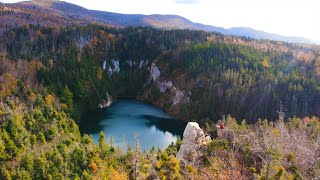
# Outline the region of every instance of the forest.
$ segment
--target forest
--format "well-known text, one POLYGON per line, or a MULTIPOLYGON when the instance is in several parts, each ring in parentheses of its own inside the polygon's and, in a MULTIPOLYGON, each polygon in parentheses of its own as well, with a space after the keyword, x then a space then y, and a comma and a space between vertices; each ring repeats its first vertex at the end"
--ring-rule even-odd
POLYGON ((95 25, 75 27, 57 28, 30 25, 4 32, 0 38, 0 179, 153 179, 158 177, 163 179, 311 179, 320 176, 319 146, 320 128, 319 115, 320 117, 320 57, 319 48, 274 41, 250 39, 246 37, 224 36, 218 33, 184 30, 160 30, 144 27, 113 28, 95 25), (81 119, 82 114, 97 107, 101 100, 106 98, 107 92, 114 97, 131 96, 156 104, 185 121, 197 121, 205 131, 215 139, 209 144, 200 167, 190 164, 182 166, 175 157, 181 143, 181 139, 164 150, 153 149, 148 152, 141 152, 138 143, 125 151, 114 146, 112 139, 106 141, 104 134, 100 134, 99 141, 96 145, 90 136, 80 132, 77 124, 81 119), (152 64, 158 66, 161 72, 160 80, 170 80, 178 88, 185 92, 190 92, 190 102, 174 104, 171 95, 159 91, 156 82, 148 83, 152 64), (214 124, 220 119, 225 119, 226 125, 232 134, 218 135, 214 124), (116 68, 114 61, 119 61, 119 71, 111 71, 116 68), (142 59, 145 64, 141 65, 142 59))
MULTIPOLYGON (((165 64, 161 70, 162 77, 172 81, 186 81, 179 84, 179 88, 191 92, 191 103, 186 105, 187 112, 177 113, 179 118, 188 120, 208 118, 215 121, 219 119, 222 114, 230 114, 238 119, 245 119, 250 122, 257 122, 259 118, 264 119, 275 120, 281 103, 284 107, 287 117, 320 116, 320 61, 319 48, 311 48, 290 44, 281 43, 274 41, 257 41, 249 38, 241 37, 224 36, 220 34, 185 30, 158 30, 150 28, 132 27, 121 29, 108 28, 94 25, 83 27, 56 29, 37 26, 24 27, 6 32, 1 39, 0 50, 9 60, 39 60, 43 65, 37 72, 39 82, 47 87, 49 91, 59 96, 73 118, 79 120, 82 113, 95 108, 101 99, 105 97, 108 91, 113 97, 128 96, 135 97, 153 88, 153 84, 144 86, 149 76, 148 67, 155 59, 158 64, 165 64), (112 75, 108 72, 108 68, 113 66, 112 59, 120 62, 121 71, 112 75), (138 63, 142 60, 149 60, 149 65, 144 67, 130 67, 127 62, 132 61, 138 63), (185 76, 181 79, 176 79, 177 71, 185 76), (108 67, 103 70, 104 60, 108 67)), ((152 102, 160 98, 158 92, 154 92, 152 96, 144 99, 152 102)))

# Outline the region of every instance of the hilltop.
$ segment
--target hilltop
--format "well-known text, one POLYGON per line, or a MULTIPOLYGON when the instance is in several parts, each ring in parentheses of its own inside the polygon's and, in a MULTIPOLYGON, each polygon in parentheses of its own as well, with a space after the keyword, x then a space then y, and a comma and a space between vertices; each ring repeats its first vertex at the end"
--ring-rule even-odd
POLYGON ((40 24, 44 26, 67 26, 91 24, 98 24, 116 27, 139 26, 145 26, 162 29, 180 29, 199 30, 211 32, 218 32, 227 35, 245 36, 257 39, 265 39, 289 42, 294 43, 313 43, 315 42, 302 37, 290 37, 273 34, 244 27, 234 27, 229 29, 197 23, 191 21, 183 17, 175 15, 163 15, 155 14, 151 15, 133 14, 122 14, 102 11, 90 10, 80 6, 62 1, 56 0, 33 0, 12 4, 0 4, 0 11, 1 17, 0 22, 2 31, 6 29, 32 24, 40 24))

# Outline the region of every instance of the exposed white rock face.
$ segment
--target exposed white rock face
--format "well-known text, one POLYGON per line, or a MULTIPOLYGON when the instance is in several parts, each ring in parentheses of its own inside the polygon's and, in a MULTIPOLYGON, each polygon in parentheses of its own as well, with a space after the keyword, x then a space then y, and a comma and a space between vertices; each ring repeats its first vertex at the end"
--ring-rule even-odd
POLYGON ((182 100, 180 99, 184 98, 184 94, 183 91, 182 91, 178 89, 175 91, 175 96, 173 100, 173 105, 179 104, 178 103, 182 100))
POLYGON ((129 67, 135 67, 141 69, 142 69, 148 65, 149 61, 147 60, 141 60, 137 62, 130 59, 130 60, 125 61, 126 63, 126 65, 127 63, 129 67))
POLYGON ((107 106, 110 106, 111 105, 113 101, 112 100, 112 96, 110 96, 107 92, 107 106))
POLYGON ((165 80, 161 82, 158 84, 158 88, 159 87, 161 93, 167 92, 166 91, 171 89, 173 87, 173 83, 171 81, 167 81, 165 80))
POLYGON ((152 63, 150 70, 152 80, 155 81, 160 77, 160 71, 158 67, 157 67, 155 63, 152 63))
POLYGON ((106 61, 104 61, 103 64, 102 68, 103 68, 104 71, 106 68, 106 61))
POLYGON ((182 143, 179 150, 177 154, 177 160, 178 158, 181 162, 186 164, 187 162, 190 163, 196 164, 198 159, 205 153, 207 145, 211 140, 210 136, 205 136, 204 132, 203 131, 196 122, 189 122, 184 130, 182 143))
POLYGON ((147 67, 148 61, 149 60, 140 60, 139 67, 139 69, 141 69, 145 67, 146 65, 147 67))
POLYGON ((129 66, 130 67, 134 66, 133 65, 133 63, 131 59, 129 60, 126 61, 126 62, 129 66))
POLYGON ((110 65, 108 69, 108 73, 111 77, 113 74, 113 70, 111 66, 110 65))
MULTIPOLYGON (((150 72, 150 78, 148 79, 144 85, 145 88, 148 85, 153 81, 155 85, 159 88, 160 93, 170 93, 170 95, 172 98, 172 106, 178 105, 180 103, 186 104, 190 103, 190 100, 191 92, 185 92, 182 90, 181 90, 175 86, 174 85, 172 81, 168 81, 166 80, 160 81, 160 76, 161 74, 159 69, 153 61, 149 70, 150 72), (171 90, 168 92, 166 91, 171 90)), ((140 61, 139 68, 141 64, 149 63, 147 62, 149 61, 142 61, 144 60, 140 61)))
POLYGON ((113 72, 120 72, 120 65, 119 60, 112 60, 112 63, 114 67, 113 72))
POLYGON ((112 60, 112 64, 113 68, 110 66, 109 65, 108 72, 111 77, 114 73, 116 73, 120 72, 120 65, 119 60, 112 60))
POLYGON ((100 104, 99 103, 99 108, 102 109, 108 107, 112 104, 112 96, 110 96, 107 92, 107 98, 102 100, 100 104))

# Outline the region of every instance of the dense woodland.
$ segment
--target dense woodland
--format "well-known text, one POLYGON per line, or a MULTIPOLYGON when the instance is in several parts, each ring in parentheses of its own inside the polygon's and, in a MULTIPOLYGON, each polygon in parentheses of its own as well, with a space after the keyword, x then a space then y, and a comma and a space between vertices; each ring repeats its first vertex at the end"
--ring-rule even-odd
MULTIPOLYGON (((27 60, 38 59, 44 66, 38 70, 39 81, 48 88, 50 92, 57 94, 68 107, 72 117, 79 119, 80 114, 90 109, 95 108, 101 99, 105 97, 107 91, 114 96, 136 96, 152 86, 144 87, 149 75, 148 68, 129 67, 126 61, 130 60, 135 61, 146 60, 150 62, 157 60, 167 65, 162 70, 162 76, 174 82, 182 79, 176 79, 176 72, 183 74, 185 83, 179 84, 180 88, 192 93, 192 101, 186 107, 187 113, 180 112, 182 119, 198 119, 209 118, 213 120, 220 118, 220 114, 229 114, 240 119, 246 119, 251 122, 266 118, 275 120, 280 104, 284 105, 287 117, 320 116, 320 61, 319 48, 310 48, 270 41, 264 42, 246 38, 226 37, 219 34, 185 30, 173 30, 167 31, 148 28, 131 27, 123 29, 114 29, 91 25, 93 26, 59 29, 46 28, 37 26, 29 26, 6 32, 2 37, 0 48, 1 52, 10 60, 27 60), (107 67, 112 66, 111 60, 120 60, 121 72, 110 76, 107 69, 103 70, 103 62, 107 60, 107 67), (67 96, 72 96, 69 100, 67 96)), ((156 91, 153 96, 147 100, 159 98, 156 91)))
MULTIPOLYGON (((224 36, 220 34, 185 30, 159 30, 143 27, 133 27, 118 29, 90 25, 85 27, 51 28, 36 26, 29 26, 7 31, 0 37, 0 179, 143 179, 159 177, 163 179, 291 179, 309 179, 320 176, 319 146, 320 128, 319 118, 320 114, 320 56, 318 47, 310 47, 271 41, 259 41, 243 37, 224 36), (187 104, 179 104, 183 109, 177 116, 187 121, 198 121, 206 132, 217 138, 211 142, 200 166, 195 168, 193 164, 181 166, 175 156, 179 148, 181 140, 162 151, 153 149, 149 152, 140 152, 138 143, 124 151, 113 146, 112 138, 108 143, 102 133, 98 144, 94 144, 90 136, 81 134, 76 123, 80 120, 82 114, 91 109, 95 109, 108 91, 113 97, 122 96, 139 96, 146 91, 152 91, 152 96, 143 100, 152 102, 169 100, 170 96, 160 93, 153 83, 147 84, 151 62, 155 62, 159 66, 162 79, 170 80, 182 90, 191 92, 191 101, 187 104), (213 122, 223 117, 222 114, 231 114, 226 119, 227 133, 218 136, 213 122), (108 67, 114 68, 111 60, 120 60, 120 73, 108 73, 108 67), (138 66, 141 60, 148 60, 149 64, 143 67, 138 66), (128 60, 136 61, 138 65, 128 66, 128 60), (107 70, 103 69, 104 60, 107 62, 107 70)), ((167 103, 163 108, 170 111, 172 104, 167 103)))
POLYGON ((197 44, 182 51, 179 58, 183 63, 183 67, 188 73, 189 77, 197 79, 196 85, 191 90, 194 101, 198 100, 197 107, 192 107, 189 115, 195 119, 210 117, 217 119, 216 115, 219 111, 225 114, 231 114, 239 119, 246 119, 251 122, 257 122, 258 118, 267 118, 271 120, 275 120, 280 106, 284 106, 287 118, 296 116, 301 117, 312 115, 319 116, 320 110, 320 84, 313 67, 313 63, 308 64, 308 69, 304 69, 303 64, 292 65, 294 57, 288 53, 273 51, 263 51, 250 47, 231 44, 197 44))

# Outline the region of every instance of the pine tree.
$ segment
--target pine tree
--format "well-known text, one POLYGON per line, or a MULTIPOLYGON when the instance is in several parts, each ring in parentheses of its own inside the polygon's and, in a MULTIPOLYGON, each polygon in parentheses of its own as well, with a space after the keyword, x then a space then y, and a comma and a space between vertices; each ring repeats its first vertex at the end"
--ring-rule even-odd
POLYGON ((67 107, 72 107, 73 103, 73 94, 69 88, 67 87, 69 86, 65 86, 64 90, 63 91, 61 96, 61 100, 62 102, 67 104, 69 106, 67 107))

